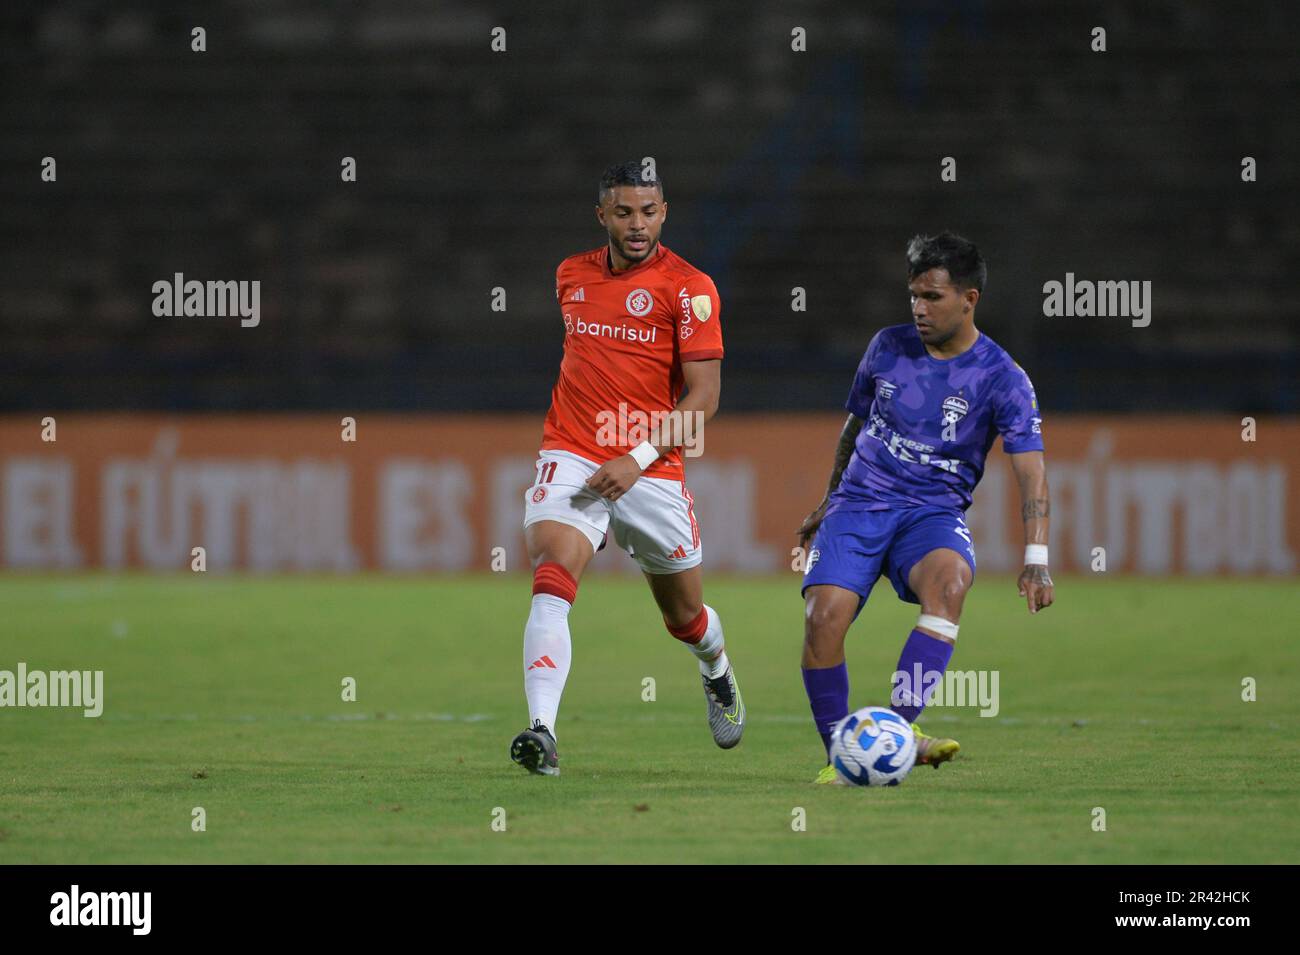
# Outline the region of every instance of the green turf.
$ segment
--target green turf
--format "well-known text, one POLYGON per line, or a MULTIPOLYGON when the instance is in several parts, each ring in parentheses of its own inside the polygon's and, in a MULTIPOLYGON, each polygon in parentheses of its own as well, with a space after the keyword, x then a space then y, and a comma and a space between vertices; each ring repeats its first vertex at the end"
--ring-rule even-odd
MULTIPOLYGON (((0 577, 0 669, 103 669, 107 707, 99 720, 69 710, 0 708, 0 862, 307 862, 1284 862, 1300 857, 1298 726, 1300 595, 1293 581, 1157 581, 1087 577, 1058 581, 1058 606, 1031 619, 1008 578, 983 577, 967 600, 954 668, 999 670, 1001 713, 981 719, 974 709, 931 710, 921 725, 961 740, 961 757, 938 771, 922 766, 894 790, 811 786, 821 760, 799 677, 801 610, 796 578, 706 581, 708 601, 721 612, 751 719, 743 745, 724 753, 711 744, 695 662, 662 629, 642 581, 593 578, 585 583, 571 618, 575 660, 559 722, 563 776, 530 777, 507 760, 508 743, 525 722, 519 662, 529 583, 520 576, 456 578, 0 577), (342 702, 340 681, 357 679, 359 702, 342 702), (1258 702, 1241 701, 1242 678, 1258 680, 1258 702), (191 809, 206 809, 207 831, 191 832, 191 809), (1107 832, 1092 831, 1092 808, 1105 808, 1107 832), (657 701, 642 701, 644 677, 656 678, 657 701), (506 832, 491 830, 494 807, 505 808, 506 832), (796 806, 806 810, 807 831, 791 830, 796 806)), ((887 701, 887 677, 916 614, 883 584, 849 636, 855 706, 887 701)))

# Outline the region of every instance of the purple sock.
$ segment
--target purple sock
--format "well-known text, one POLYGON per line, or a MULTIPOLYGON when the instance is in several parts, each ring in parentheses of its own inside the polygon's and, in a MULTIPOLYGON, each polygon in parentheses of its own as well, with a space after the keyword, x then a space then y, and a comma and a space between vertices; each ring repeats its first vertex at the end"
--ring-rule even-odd
POLYGON ((829 754, 830 730, 834 724, 848 715, 849 683, 846 662, 833 667, 820 669, 802 669, 803 680, 816 727, 829 754))
POLYGON ((954 649, 953 645, 913 628, 902 650, 894 676, 891 681, 891 708, 910 722, 914 722, 922 711, 934 688, 942 678, 954 649))

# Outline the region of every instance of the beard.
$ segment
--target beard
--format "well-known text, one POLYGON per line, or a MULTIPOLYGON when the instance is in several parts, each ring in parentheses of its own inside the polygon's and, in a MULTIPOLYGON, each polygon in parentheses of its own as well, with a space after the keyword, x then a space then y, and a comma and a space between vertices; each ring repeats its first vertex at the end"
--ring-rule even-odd
POLYGON ((626 259, 630 261, 642 261, 653 255, 659 245, 659 239, 657 238, 648 242, 644 251, 640 253, 636 253, 628 248, 625 240, 618 242, 619 253, 626 259))

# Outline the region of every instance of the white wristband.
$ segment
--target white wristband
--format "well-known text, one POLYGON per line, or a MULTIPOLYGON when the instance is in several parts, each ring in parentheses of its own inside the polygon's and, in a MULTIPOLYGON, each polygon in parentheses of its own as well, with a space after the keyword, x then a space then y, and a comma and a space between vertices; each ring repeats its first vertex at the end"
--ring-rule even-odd
POLYGON ((641 469, 643 471, 651 464, 660 457, 659 451, 651 444, 648 441, 644 441, 629 452, 641 469))
POLYGON ((1035 544, 1029 544, 1025 548, 1024 562, 1025 566, 1034 565, 1041 565, 1046 566, 1048 563, 1048 549, 1047 545, 1035 544))

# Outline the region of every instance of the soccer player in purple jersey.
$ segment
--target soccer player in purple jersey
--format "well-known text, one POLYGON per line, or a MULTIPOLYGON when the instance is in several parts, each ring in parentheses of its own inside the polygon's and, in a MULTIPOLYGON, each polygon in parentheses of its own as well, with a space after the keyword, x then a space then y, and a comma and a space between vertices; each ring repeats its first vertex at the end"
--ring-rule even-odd
MULTIPOLYGON (((826 497, 798 530, 801 548, 812 538, 802 588, 806 606, 802 672, 816 727, 828 751, 831 726, 849 714, 849 684, 844 652, 844 638, 879 577, 886 574, 901 600, 920 604, 920 614, 903 647, 892 682, 891 708, 914 724, 919 762, 936 766, 957 754, 958 742, 924 735, 914 723, 943 675, 953 652, 964 596, 973 583, 976 565, 973 541, 963 518, 995 437, 1001 435, 1021 492, 1026 548, 1019 588, 1031 614, 1051 605, 1055 594, 1047 564, 1049 503, 1039 411, 1030 379, 1005 350, 976 328, 973 319, 988 273, 982 256, 972 242, 948 232, 911 238, 906 251, 913 322, 881 329, 870 342, 845 405, 850 413, 841 433, 826 497)), ((826 765, 816 782, 836 782, 834 767, 826 765)))

